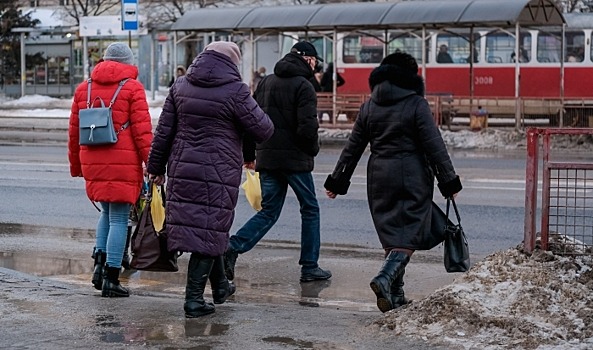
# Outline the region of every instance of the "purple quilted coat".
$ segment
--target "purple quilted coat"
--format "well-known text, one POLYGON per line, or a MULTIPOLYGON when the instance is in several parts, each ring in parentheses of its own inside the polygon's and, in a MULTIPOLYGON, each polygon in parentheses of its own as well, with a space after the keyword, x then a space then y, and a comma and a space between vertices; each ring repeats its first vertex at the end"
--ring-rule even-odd
POLYGON ((242 82, 238 69, 226 55, 208 49, 195 58, 185 76, 178 78, 169 91, 154 136, 147 169, 150 174, 161 175, 167 173, 166 200, 166 228, 168 236, 168 247, 171 251, 194 252, 210 256, 221 256, 227 248, 229 231, 233 222, 242 174, 242 141, 246 135, 258 142, 266 141, 273 133, 273 123, 251 96, 248 86, 242 82))

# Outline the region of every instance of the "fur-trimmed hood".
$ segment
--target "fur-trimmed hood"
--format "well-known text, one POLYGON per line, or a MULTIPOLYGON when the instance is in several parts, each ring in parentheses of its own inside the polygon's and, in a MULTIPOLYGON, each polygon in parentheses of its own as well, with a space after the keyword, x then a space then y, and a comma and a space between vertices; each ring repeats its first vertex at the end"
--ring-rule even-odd
POLYGON ((376 103, 382 105, 388 105, 414 94, 424 96, 424 82, 422 77, 408 70, 394 65, 386 64, 378 67, 373 70, 369 77, 369 84, 372 90, 371 99, 376 103))

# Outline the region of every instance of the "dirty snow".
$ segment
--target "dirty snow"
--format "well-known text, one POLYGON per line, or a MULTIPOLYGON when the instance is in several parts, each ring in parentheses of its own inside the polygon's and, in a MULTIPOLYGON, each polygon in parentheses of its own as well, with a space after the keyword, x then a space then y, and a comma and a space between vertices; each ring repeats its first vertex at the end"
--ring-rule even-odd
MULTIPOLYGON (((436 291, 425 299, 413 302, 405 307, 390 311, 374 322, 373 327, 379 327, 381 333, 408 336, 457 349, 593 349, 593 258, 589 255, 557 255, 550 251, 535 250, 530 256, 519 247, 495 253, 483 259, 449 285, 436 291)), ((553 251, 566 251, 573 246, 566 242, 563 236, 553 235, 550 240, 553 251)))

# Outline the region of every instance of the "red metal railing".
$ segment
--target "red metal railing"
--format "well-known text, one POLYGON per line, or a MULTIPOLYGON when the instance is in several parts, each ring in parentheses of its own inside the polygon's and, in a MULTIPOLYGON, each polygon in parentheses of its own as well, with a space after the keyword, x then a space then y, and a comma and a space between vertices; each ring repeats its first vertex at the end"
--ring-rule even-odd
POLYGON ((549 250, 551 228, 565 239, 563 247, 570 247, 563 253, 580 253, 587 252, 593 241, 593 162, 559 162, 550 160, 551 140, 552 135, 593 135, 593 129, 587 128, 528 128, 527 133, 527 149, 525 203, 524 244, 526 252, 531 252, 535 249, 536 241, 536 230, 538 179, 540 137, 542 141, 542 196, 541 229, 541 249, 549 250))

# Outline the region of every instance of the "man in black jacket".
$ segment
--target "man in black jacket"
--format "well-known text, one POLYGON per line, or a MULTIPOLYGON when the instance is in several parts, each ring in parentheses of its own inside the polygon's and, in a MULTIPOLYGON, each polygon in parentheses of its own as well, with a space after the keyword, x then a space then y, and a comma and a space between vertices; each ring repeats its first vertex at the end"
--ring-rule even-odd
POLYGON ((313 45, 305 40, 295 44, 289 52, 274 66, 274 74, 266 76, 259 84, 253 96, 259 105, 271 118, 275 127, 274 135, 265 142, 256 145, 251 142, 244 142, 244 166, 259 172, 262 194, 262 209, 256 214, 234 235, 230 237, 229 247, 225 254, 225 271, 228 279, 234 279, 234 269, 238 255, 249 251, 256 245, 278 220, 286 197, 288 186, 292 188, 300 204, 301 220, 301 253, 299 261, 301 268, 301 282, 330 279, 331 271, 321 269, 318 265, 320 242, 320 213, 311 172, 314 166, 314 158, 319 151, 316 91, 310 81, 313 76, 317 61, 322 61, 313 45))

